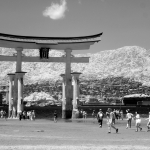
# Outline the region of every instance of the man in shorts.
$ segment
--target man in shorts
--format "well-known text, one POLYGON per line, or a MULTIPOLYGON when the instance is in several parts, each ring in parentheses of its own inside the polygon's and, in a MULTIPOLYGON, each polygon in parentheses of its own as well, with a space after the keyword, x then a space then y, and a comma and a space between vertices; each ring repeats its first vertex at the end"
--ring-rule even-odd
POLYGON ((142 130, 141 125, 141 121, 140 114, 137 112, 135 113, 136 117, 135 115, 136 125, 136 132, 138 132, 138 127, 140 130, 141 131, 142 130))
POLYGON ((130 111, 131 110, 128 110, 126 116, 127 120, 127 124, 126 128, 127 130, 129 126, 131 129, 131 123, 133 115, 130 111))
POLYGON ((109 109, 107 110, 109 113, 109 115, 107 119, 108 129, 108 133, 111 133, 111 128, 115 129, 117 134, 118 132, 118 128, 116 128, 113 124, 113 119, 115 116, 115 115, 111 108, 107 108, 109 109))

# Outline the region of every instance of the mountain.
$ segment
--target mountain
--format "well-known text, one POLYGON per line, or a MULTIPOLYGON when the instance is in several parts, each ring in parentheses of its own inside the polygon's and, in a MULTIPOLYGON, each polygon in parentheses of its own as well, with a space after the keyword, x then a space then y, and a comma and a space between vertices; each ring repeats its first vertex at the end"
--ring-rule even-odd
MULTIPOLYGON (((109 77, 127 77, 143 83, 143 85, 150 85, 150 51, 140 47, 136 46, 127 46, 114 50, 109 50, 101 51, 97 53, 93 54, 88 53, 86 54, 78 54, 74 56, 77 57, 90 57, 90 61, 89 64, 78 63, 76 64, 72 64, 72 71, 77 71, 82 73, 81 77, 80 75, 80 80, 98 80, 109 77)), ((24 83, 26 84, 43 83, 41 82, 54 81, 61 80, 60 74, 64 73, 65 71, 65 65, 62 63, 23 63, 22 66, 22 71, 23 71, 27 72, 24 79, 24 83)), ((15 72, 16 63, 10 62, 0 62, 0 81, 3 82, 8 82, 8 78, 7 74, 15 72)), ((7 55, 11 56, 15 54, 15 50, 12 49, 0 48, 0 55, 7 55)), ((39 56, 39 52, 40 51, 32 49, 34 50, 25 50, 23 51, 23 55, 28 56, 39 56)), ((64 53, 59 51, 51 50, 49 54, 50 57, 60 57, 65 54, 64 53)))

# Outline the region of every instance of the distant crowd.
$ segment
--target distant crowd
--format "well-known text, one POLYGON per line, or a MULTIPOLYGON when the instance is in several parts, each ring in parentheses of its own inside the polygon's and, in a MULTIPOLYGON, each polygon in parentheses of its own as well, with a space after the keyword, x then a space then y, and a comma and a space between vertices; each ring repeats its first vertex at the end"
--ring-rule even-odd
MULTIPOLYGON (((18 117, 21 122, 22 118, 24 120, 28 119, 26 120, 35 120, 35 111, 33 110, 29 111, 24 111, 19 113, 18 116, 18 117)), ((1 109, 3 110, 0 110, 0 118, 8 119, 6 118, 8 118, 8 115, 5 110, 1 109)), ((11 117, 10 116, 10 118, 11 118, 11 117)))
POLYGON ((35 120, 35 111, 33 110, 31 111, 24 111, 19 113, 19 118, 20 122, 23 118, 24 121, 25 119, 30 120, 35 120))

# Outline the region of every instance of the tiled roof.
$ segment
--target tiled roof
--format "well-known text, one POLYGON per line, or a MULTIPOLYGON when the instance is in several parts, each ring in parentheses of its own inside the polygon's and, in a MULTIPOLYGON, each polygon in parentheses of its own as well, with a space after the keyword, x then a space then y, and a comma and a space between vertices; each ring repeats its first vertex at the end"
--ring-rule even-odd
POLYGON ((104 33, 100 33, 95 35, 86 36, 74 37, 41 37, 27 36, 23 36, 13 35, 0 33, 0 40, 2 40, 16 42, 32 43, 43 44, 52 44, 69 43, 81 43, 92 42, 96 42, 100 41, 100 36, 104 33))

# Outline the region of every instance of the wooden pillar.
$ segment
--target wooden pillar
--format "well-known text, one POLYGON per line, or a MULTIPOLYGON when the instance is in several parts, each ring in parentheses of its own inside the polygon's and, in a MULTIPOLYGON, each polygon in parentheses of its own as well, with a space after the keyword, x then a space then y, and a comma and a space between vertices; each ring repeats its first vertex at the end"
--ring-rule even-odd
POLYGON ((19 47, 15 49, 17 52, 17 57, 16 68, 16 72, 14 84, 14 98, 13 113, 13 117, 16 118, 19 110, 18 109, 18 100, 19 102, 18 97, 18 83, 20 83, 19 79, 20 80, 22 80, 17 78, 19 77, 17 73, 23 72, 22 71, 22 54, 23 48, 21 47, 19 47))
POLYGON ((79 75, 82 73, 76 72, 72 73, 71 73, 73 81, 73 107, 72 114, 72 118, 77 118, 78 116, 77 117, 78 106, 79 92, 79 75))
POLYGON ((13 102, 13 83, 15 76, 15 74, 8 74, 9 78, 9 106, 8 117, 11 118, 12 116, 13 102))
POLYGON ((66 61, 65 76, 65 83, 66 81, 65 86, 66 84, 65 89, 66 105, 64 110, 62 110, 62 118, 66 119, 70 119, 72 116, 72 85, 71 70, 71 54, 72 50, 68 49, 65 50, 66 54, 66 61))
POLYGON ((14 94, 13 99, 13 118, 16 118, 17 116, 17 108, 18 94, 18 80, 16 75, 15 73, 14 84, 13 89, 14 87, 13 96, 14 94))
POLYGON ((18 81, 18 95, 17 108, 17 112, 18 114, 23 111, 23 76, 24 76, 26 72, 16 72, 16 74, 18 81))

